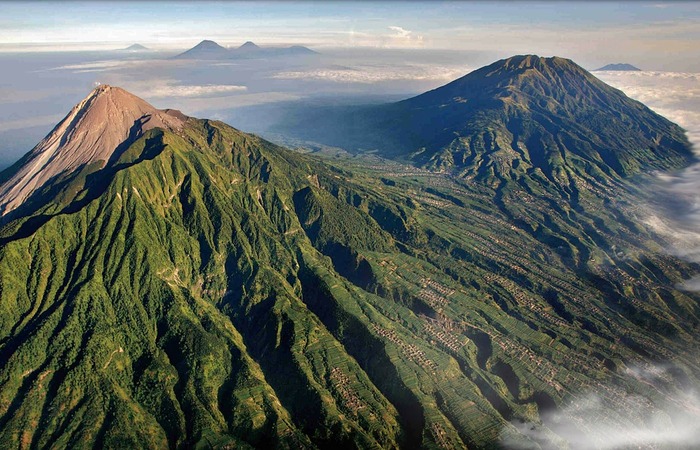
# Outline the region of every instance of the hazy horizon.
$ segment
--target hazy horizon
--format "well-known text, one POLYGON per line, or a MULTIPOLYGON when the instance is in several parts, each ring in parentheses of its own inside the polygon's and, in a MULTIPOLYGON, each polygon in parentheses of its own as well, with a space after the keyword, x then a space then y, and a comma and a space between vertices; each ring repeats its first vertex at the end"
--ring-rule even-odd
POLYGON ((517 54, 567 57, 590 71, 609 63, 630 63, 646 71, 684 75, 682 81, 676 76, 611 76, 601 78, 666 114, 692 132, 698 129, 697 74, 700 70, 700 4, 688 2, 432 2, 428 5, 417 2, 260 2, 205 2, 194 5, 184 2, 44 2, 0 2, 0 60, 4 69, 0 89, 0 167, 7 166, 31 149, 59 120, 99 82, 121 86, 161 108, 177 108, 193 116, 217 118, 262 134, 268 124, 248 116, 251 107, 328 99, 361 102, 395 101, 433 89, 494 61, 517 54), (262 46, 306 45, 320 53, 314 57, 300 59, 213 61, 177 61, 169 58, 207 38, 232 48, 250 40, 262 46), (119 51, 137 42, 155 51, 138 53, 119 51), (664 90, 677 91, 680 85, 685 98, 665 98, 664 90))
POLYGON ((320 48, 347 47, 505 52, 512 54, 529 53, 572 57, 585 67, 598 67, 611 62, 630 62, 648 70, 699 71, 700 5, 693 2, 430 2, 428 6, 419 2, 197 2, 54 2, 3 2, 0 6, 3 19, 0 29, 0 50, 111 50, 138 43, 160 50, 174 50, 190 48, 203 39, 212 39, 225 46, 238 46, 249 39, 261 45, 297 44, 320 48))

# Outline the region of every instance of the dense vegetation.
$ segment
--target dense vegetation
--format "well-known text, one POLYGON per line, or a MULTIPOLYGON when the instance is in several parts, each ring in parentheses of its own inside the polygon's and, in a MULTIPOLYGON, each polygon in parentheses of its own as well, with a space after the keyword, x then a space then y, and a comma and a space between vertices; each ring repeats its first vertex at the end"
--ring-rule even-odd
MULTIPOLYGON (((3 227, 0 239, 0 446, 10 448, 236 448, 240 447, 489 448, 507 440, 544 448, 563 444, 549 429, 545 411, 564 407, 583 392, 598 392, 609 406, 605 420, 620 426, 643 423, 643 411, 682 397, 684 389, 700 379, 697 354, 700 308, 697 295, 673 287, 699 269, 665 254, 659 240, 635 219, 636 197, 620 171, 565 172, 552 178, 529 170, 496 183, 460 172, 429 171, 384 160, 359 158, 323 162, 276 146, 219 122, 190 119, 182 132, 148 130, 97 177, 74 177, 70 203, 61 195, 38 210, 3 227), (654 389, 626 369, 650 367, 661 360, 669 368, 654 389), (547 438, 536 442, 515 426, 522 421, 537 424, 547 438)), ((660 164, 682 164, 685 156, 663 136, 658 151, 679 152, 660 164)), ((583 433, 591 433, 574 408, 567 408, 568 419, 583 433)), ((591 443, 605 442, 606 436, 591 434, 591 443)))

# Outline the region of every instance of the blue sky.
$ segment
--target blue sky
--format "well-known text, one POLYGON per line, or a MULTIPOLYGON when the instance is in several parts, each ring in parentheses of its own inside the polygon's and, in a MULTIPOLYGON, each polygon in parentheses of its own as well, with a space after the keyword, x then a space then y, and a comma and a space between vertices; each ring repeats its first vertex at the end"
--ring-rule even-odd
POLYGON ((661 52, 676 52, 676 60, 697 57, 700 46, 700 3, 688 2, 447 2, 238 2, 57 2, 0 2, 0 49, 86 49, 107 48, 139 42, 159 49, 189 47, 206 38, 218 40, 225 45, 238 45, 248 39, 264 44, 304 44, 316 47, 357 47, 414 48, 527 52, 546 54, 583 55, 598 52, 612 55, 643 55, 650 52, 658 53, 659 60, 665 60, 661 52))

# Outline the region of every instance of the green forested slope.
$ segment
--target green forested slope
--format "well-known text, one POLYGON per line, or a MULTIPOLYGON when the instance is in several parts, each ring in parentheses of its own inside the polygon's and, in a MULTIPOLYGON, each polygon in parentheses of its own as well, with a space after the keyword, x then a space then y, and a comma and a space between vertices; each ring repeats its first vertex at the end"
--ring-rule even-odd
MULTIPOLYGON (((506 438, 546 446, 556 444, 531 441, 513 425, 521 420, 541 423, 541 411, 565 405, 580 392, 599 391, 611 405, 626 405, 626 393, 637 393, 639 411, 681 395, 683 386, 697 381, 700 369, 690 350, 697 347, 698 297, 673 288, 697 269, 665 255, 648 231, 632 222, 632 194, 614 180, 579 191, 575 206, 536 183, 530 193, 510 185, 495 190, 485 184, 383 162, 380 167, 356 159, 326 164, 286 150, 217 122, 190 119, 180 133, 150 130, 96 177, 74 181, 75 200, 65 205, 59 197, 29 218, 17 219, 2 230, 0 262, 0 448, 236 448, 240 447, 489 448, 506 438), (663 359, 674 368, 655 391, 625 370, 663 359)), ((639 419, 611 408, 609 421, 625 424, 639 419)))
POLYGON ((301 287, 296 279, 299 252, 313 248, 304 243, 296 219, 288 213, 295 178, 272 167, 298 174, 298 183, 311 169, 254 138, 211 123, 194 123, 184 137, 155 131, 143 137, 121 159, 126 166, 147 144, 161 149, 153 156, 119 171, 99 196, 77 212, 53 216, 26 239, 11 240, 3 246, 1 259, 2 295, 2 424, 3 442, 29 442, 44 447, 55 441, 61 446, 102 446, 167 447, 231 441, 256 445, 320 442, 343 435, 353 445, 394 445, 399 429, 395 410, 301 301, 301 287), (357 412, 344 400, 331 373, 335 368, 365 407, 357 412))

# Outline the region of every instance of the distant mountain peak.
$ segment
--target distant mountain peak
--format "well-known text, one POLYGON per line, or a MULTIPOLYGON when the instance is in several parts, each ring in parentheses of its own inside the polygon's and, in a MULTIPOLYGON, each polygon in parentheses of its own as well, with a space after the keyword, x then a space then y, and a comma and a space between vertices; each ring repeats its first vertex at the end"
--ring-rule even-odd
POLYGON ((186 51, 174 57, 174 59, 216 59, 225 58, 231 51, 212 40, 203 40, 197 44, 197 45, 186 51))
POLYGON ((295 45, 288 47, 288 50, 297 54, 317 54, 319 53, 313 50, 312 50, 307 47, 299 45, 295 45))
POLYGON ((196 45, 193 49, 224 49, 225 51, 225 48, 214 41, 212 40, 202 40, 201 42, 196 45))
POLYGON ((260 49, 260 47, 251 41, 247 41, 238 48, 240 49, 260 49))
POLYGON ((210 40, 204 40, 194 47, 174 57, 174 59, 214 60, 240 58, 248 59, 252 58, 269 57, 300 56, 317 54, 317 52, 302 46, 280 47, 261 47, 251 41, 247 41, 239 47, 229 49, 221 46, 215 42, 210 40))
POLYGON ((135 43, 123 49, 123 51, 137 52, 140 51, 149 51, 150 49, 140 44, 136 43, 135 43))
POLYGON ((134 139, 144 132, 153 128, 176 129, 181 128, 183 121, 180 115, 159 110, 140 98, 123 89, 105 84, 101 84, 91 91, 89 95, 76 105, 62 121, 30 152, 20 161, 19 165, 7 170, 14 170, 0 187, 0 216, 5 215, 19 206, 35 192, 54 180, 61 178, 90 165, 104 166, 115 157, 114 153, 121 144, 134 139))
POLYGON ((594 70, 597 71, 640 71, 642 70, 630 64, 626 63, 612 63, 614 64, 609 64, 594 70))

